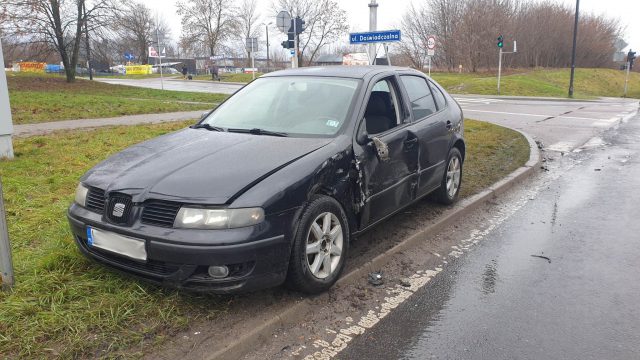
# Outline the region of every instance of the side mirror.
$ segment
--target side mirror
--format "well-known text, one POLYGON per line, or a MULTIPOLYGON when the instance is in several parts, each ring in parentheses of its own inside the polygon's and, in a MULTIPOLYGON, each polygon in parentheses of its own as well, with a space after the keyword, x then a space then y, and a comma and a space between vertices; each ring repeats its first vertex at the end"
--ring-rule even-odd
POLYGON ((212 111, 207 111, 203 113, 202 114, 200 118, 200 121, 204 120, 211 112, 212 111))
POLYGON ((371 138, 369 136, 366 130, 366 119, 363 118, 363 119, 360 123, 357 130, 356 141, 359 145, 363 146, 366 145, 371 142, 371 138))

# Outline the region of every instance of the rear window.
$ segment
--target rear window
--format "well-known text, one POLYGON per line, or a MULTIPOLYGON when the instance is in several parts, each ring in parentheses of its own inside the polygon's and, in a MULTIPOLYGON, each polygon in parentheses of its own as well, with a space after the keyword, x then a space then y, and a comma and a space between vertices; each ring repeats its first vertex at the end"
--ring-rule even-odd
POLYGON ((443 110, 446 106, 446 100, 444 95, 440 89, 432 82, 430 80, 430 86, 432 90, 438 109, 439 110, 443 110))
POLYGON ((436 112, 437 108, 435 102, 428 85, 424 78, 416 76, 402 75, 401 78, 403 84, 408 94, 411 106, 415 121, 426 117, 436 112))

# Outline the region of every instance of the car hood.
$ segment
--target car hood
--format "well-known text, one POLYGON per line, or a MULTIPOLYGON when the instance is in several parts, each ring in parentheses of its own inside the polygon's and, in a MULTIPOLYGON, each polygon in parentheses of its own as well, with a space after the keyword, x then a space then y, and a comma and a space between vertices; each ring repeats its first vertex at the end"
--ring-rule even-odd
POLYGON ((330 143, 333 139, 319 138, 295 138, 208 131, 203 129, 186 129, 175 133, 162 136, 128 148, 112 156, 94 167, 82 179, 83 183, 109 191, 119 191, 131 194, 135 203, 151 198, 203 204, 224 204, 228 203, 259 182, 288 164, 330 143))

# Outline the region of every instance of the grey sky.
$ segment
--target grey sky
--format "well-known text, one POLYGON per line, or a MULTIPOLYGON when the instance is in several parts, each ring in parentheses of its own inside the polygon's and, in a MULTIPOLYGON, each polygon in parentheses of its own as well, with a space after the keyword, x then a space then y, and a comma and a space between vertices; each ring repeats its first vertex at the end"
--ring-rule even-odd
MULTIPOLYGON (((630 48, 640 49, 640 0, 581 0, 580 5, 581 13, 605 14, 611 17, 618 18, 626 29, 625 41, 630 44, 630 48)), ((378 12, 378 29, 391 29, 399 27, 402 15, 412 2, 418 4, 419 0, 378 0, 379 5, 378 12)), ((371 0, 337 0, 341 7, 347 12, 353 32, 368 30, 368 4, 371 0)), ((179 36, 181 27, 179 18, 175 12, 175 6, 176 0, 140 0, 145 4, 160 13, 169 23, 172 28, 172 37, 176 40, 179 36)), ((260 12, 264 22, 274 21, 275 15, 271 0, 258 0, 260 12)), ((277 30, 273 29, 270 33, 277 37, 270 42, 278 45, 280 41, 277 30)), ((554 0, 560 3, 565 3, 575 7, 575 0, 554 0)))

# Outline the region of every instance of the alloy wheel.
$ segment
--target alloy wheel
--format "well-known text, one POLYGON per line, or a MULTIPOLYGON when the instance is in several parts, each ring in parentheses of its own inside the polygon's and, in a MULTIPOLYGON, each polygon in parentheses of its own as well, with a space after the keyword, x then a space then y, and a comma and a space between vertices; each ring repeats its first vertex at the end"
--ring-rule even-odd
POLYGON ((307 264, 312 274, 316 277, 322 279, 329 277, 338 267, 343 251, 343 232, 341 224, 337 217, 332 212, 324 212, 317 216, 312 223, 307 235, 306 248, 306 254, 307 264))

